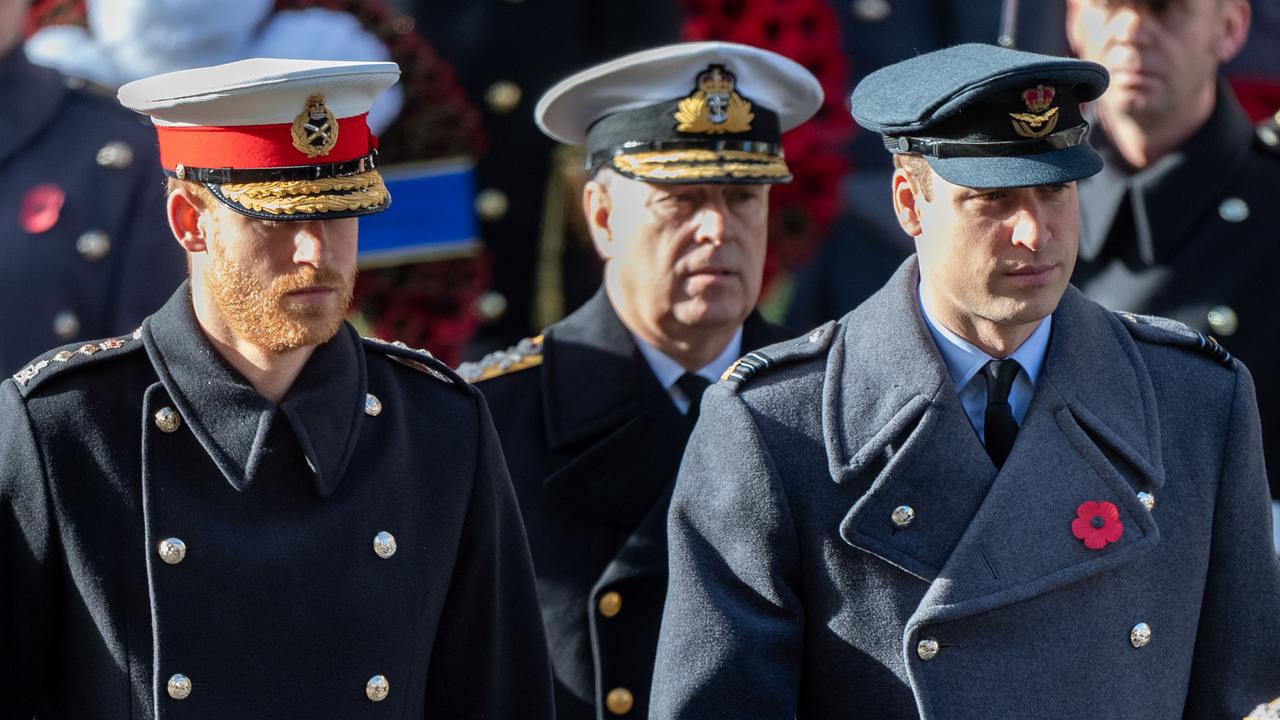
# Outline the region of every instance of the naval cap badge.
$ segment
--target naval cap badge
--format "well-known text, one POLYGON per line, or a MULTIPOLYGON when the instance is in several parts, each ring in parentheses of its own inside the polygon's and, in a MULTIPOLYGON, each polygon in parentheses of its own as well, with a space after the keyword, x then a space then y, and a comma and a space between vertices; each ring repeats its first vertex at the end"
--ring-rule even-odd
POLYGON ((1052 106, 1056 93, 1054 86, 1038 85, 1023 91, 1021 97, 1029 113, 1010 113, 1014 129, 1020 136, 1033 139, 1042 138, 1053 132, 1058 122, 1058 108, 1052 106))
POLYGON ((324 94, 312 94, 307 98, 304 109, 295 118, 292 125, 292 140, 295 148, 311 158, 328 154, 337 144, 339 127, 335 117, 325 104, 324 94))
POLYGON ((736 92, 736 77, 722 65, 712 65, 697 76, 695 89, 690 95, 680 101, 674 116, 678 132, 706 134, 738 133, 750 130, 754 115, 751 104, 736 92))

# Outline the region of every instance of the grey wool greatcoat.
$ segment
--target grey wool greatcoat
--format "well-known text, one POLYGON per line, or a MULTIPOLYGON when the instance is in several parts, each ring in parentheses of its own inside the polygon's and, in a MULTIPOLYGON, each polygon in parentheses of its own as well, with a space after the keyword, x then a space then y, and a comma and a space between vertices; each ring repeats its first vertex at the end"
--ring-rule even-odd
POLYGON ((184 285, 137 333, 46 354, 0 386, 0 717, 5 720, 280 719, 365 718, 497 720, 552 717, 550 673, 522 523, 493 429, 481 395, 426 353, 362 339, 347 324, 315 351, 279 406, 271 404, 219 358, 198 327, 184 285))
POLYGON ((1199 348, 1200 337, 1169 321, 1113 314, 1069 288, 1056 311, 1043 370, 1009 458, 998 473, 969 422, 916 305, 917 265, 912 257, 879 293, 845 317, 799 339, 764 349, 708 392, 675 488, 670 515, 670 585, 658 652, 651 718, 958 718, 1237 718, 1280 693, 1280 573, 1270 545, 1269 510, 1253 385, 1246 368, 1222 353, 1199 348), (1078 506, 1089 500, 1115 504, 1124 534, 1098 551, 1089 549, 1071 532, 1078 506), (899 507, 911 507, 915 519, 900 526, 891 520, 899 507))
MULTIPOLYGON (((555 677, 557 716, 561 720, 588 720, 615 717, 615 710, 626 709, 622 717, 645 717, 667 578, 666 517, 671 488, 692 426, 658 382, 602 289, 579 310, 549 328, 539 342, 525 344, 522 357, 505 369, 491 368, 477 383, 491 407, 528 532, 555 677)), ((787 336, 754 313, 745 321, 743 348, 760 347, 787 336)))

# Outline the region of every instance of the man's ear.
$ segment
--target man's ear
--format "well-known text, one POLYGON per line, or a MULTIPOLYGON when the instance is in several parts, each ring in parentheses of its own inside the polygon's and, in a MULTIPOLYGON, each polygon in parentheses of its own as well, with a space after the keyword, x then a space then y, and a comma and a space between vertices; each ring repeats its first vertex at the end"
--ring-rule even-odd
POLYGON ((1247 40, 1250 27, 1252 14, 1250 2, 1246 0, 1227 0, 1222 5, 1220 20, 1221 33, 1218 44, 1217 52, 1218 62, 1224 64, 1235 57, 1243 47, 1247 40))
POLYGON ((199 197, 188 188, 180 187, 169 193, 166 203, 167 215, 171 231, 178 242, 188 253, 206 252, 207 246, 204 231, 200 224, 204 206, 203 199, 199 197))
POLYGON ((919 237, 922 233, 918 212, 917 195, 911 184, 909 175, 904 168, 896 168, 892 180, 892 187, 894 208, 898 222, 903 231, 913 237, 919 237))
POLYGON ((612 257, 612 235, 609 224, 609 220, 612 208, 612 202, 607 188, 599 182, 590 179, 585 185, 583 191, 583 208, 588 232, 599 256, 606 261, 612 257))

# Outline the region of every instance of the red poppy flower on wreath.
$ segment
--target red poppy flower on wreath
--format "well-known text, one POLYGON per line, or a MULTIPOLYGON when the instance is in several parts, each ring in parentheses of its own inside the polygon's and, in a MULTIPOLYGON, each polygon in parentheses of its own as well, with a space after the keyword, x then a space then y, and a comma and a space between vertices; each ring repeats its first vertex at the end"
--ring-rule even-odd
POLYGON ((1075 537, 1083 541, 1086 547, 1093 550, 1100 550, 1108 544, 1119 540, 1125 530, 1119 518, 1119 511, 1113 503, 1106 501, 1085 501, 1078 506, 1076 512, 1077 517, 1072 521, 1072 531, 1075 537))

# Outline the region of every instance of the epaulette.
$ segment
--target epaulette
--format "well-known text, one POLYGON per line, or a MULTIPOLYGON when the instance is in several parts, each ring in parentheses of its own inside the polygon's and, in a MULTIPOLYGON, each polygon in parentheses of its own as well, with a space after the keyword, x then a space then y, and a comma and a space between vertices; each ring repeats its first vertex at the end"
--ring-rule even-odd
POLYGON ((63 346, 34 361, 11 376, 24 397, 30 394, 34 389, 54 376, 60 375, 75 369, 88 367, 106 359, 118 357, 123 353, 142 348, 141 337, 141 328, 128 335, 109 338, 103 340, 63 346))
POLYGON ((1256 131, 1256 136, 1261 147, 1265 150, 1276 155, 1280 155, 1280 112, 1277 112, 1274 116, 1264 121, 1257 126, 1256 131))
POLYGON ((543 335, 522 339, 519 343, 505 350, 491 352, 478 361, 464 363, 458 367, 458 374, 469 383, 477 383, 525 369, 536 367, 542 364, 543 335))
POLYGON ((1139 340, 1156 343, 1184 347, 1200 352, 1225 367, 1234 369, 1235 363, 1232 355, 1213 338, 1205 335, 1178 321, 1155 316, 1142 315, 1126 312, 1116 312, 1132 335, 1139 340))
POLYGON ((829 321, 803 336, 747 353, 727 369, 721 377, 721 381, 728 381, 736 387, 740 387, 752 378, 770 368, 798 360, 814 357, 826 352, 834 336, 835 321, 829 321))
POLYGON ((463 385, 462 380, 448 365, 437 359, 427 350, 411 348, 401 341, 388 341, 371 337, 361 337, 365 345, 371 351, 383 354, 393 361, 419 371, 447 384, 454 385, 463 385))

